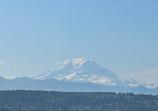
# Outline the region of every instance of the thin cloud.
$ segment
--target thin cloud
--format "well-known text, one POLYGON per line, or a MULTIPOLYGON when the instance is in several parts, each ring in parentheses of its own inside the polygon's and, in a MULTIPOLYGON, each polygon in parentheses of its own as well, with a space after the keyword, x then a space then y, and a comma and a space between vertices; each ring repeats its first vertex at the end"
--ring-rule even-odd
POLYGON ((20 68, 23 68, 23 65, 21 64, 17 66, 20 68))
POLYGON ((70 60, 68 59, 63 62, 56 62, 55 65, 64 65, 70 62, 70 60))
POLYGON ((56 62, 55 65, 60 65, 61 63, 60 62, 56 62))
POLYGON ((64 65, 70 62, 70 60, 68 59, 63 62, 64 65))
POLYGON ((0 61, 0 65, 3 65, 8 63, 5 61, 0 61))
POLYGON ((139 76, 139 79, 145 82, 149 83, 153 83, 157 85, 158 85, 158 68, 154 68, 152 69, 148 69, 141 72, 139 72, 141 73, 136 76, 139 76))

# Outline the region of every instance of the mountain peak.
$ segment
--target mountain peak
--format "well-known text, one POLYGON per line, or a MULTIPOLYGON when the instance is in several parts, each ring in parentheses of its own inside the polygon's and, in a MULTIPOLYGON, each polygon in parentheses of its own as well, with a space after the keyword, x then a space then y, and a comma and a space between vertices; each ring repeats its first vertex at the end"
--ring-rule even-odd
POLYGON ((71 60, 68 59, 65 61, 63 63, 64 66, 59 69, 55 71, 52 71, 46 72, 42 74, 35 78, 33 79, 45 80, 50 79, 54 79, 62 81, 82 83, 89 82, 87 83, 99 84, 107 86, 113 86, 130 87, 130 88, 141 87, 153 88, 157 87, 152 84, 147 84, 141 83, 135 80, 131 79, 121 80, 116 74, 105 68, 100 65, 94 61, 89 59, 81 58, 76 58, 71 60))
MULTIPOLYGON (((73 59, 69 62, 71 65, 72 63, 75 69, 79 68, 85 64, 86 62, 93 61, 93 60, 82 58, 77 58, 73 59)), ((65 63, 65 65, 66 65, 66 64, 65 63)))
POLYGON ((87 60, 88 59, 82 58, 75 58, 77 59, 73 59, 72 62, 74 65, 80 65, 84 64, 87 60))
POLYGON ((83 58, 75 58, 70 60, 68 59, 64 61, 64 65, 71 63, 74 65, 82 65, 86 62, 88 61, 92 61, 94 60, 83 58))
POLYGON ((83 58, 76 58, 74 59, 65 61, 63 67, 56 71, 50 72, 51 73, 46 73, 36 78, 37 79, 49 79, 53 78, 54 79, 67 81, 84 82, 88 82, 100 84, 107 85, 117 85, 115 84, 119 82, 119 79, 117 75, 101 66, 92 60, 83 58))

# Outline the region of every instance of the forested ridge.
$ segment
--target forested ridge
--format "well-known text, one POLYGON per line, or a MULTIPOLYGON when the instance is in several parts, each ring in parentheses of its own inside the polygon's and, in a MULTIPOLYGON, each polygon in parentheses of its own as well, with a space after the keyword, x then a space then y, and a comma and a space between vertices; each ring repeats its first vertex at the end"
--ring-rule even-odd
POLYGON ((13 90, 11 91, 0 91, 0 111, 158 111, 158 96, 140 94, 136 95, 132 93, 119 93, 117 94, 113 92, 66 92, 46 91, 33 91, 17 90, 13 90))

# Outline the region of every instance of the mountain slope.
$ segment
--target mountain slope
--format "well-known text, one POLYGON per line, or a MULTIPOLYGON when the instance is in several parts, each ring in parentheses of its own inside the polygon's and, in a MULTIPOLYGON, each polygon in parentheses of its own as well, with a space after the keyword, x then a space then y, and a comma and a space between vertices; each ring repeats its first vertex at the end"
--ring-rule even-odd
POLYGON ((53 79, 37 80, 29 78, 24 77, 22 78, 18 78, 10 80, 8 79, 3 79, 3 81, 0 80, 0 90, 35 90, 55 91, 73 92, 115 92, 117 93, 122 92, 126 93, 127 92, 132 92, 138 94, 151 94, 158 95, 158 88, 150 89, 146 88, 142 86, 133 87, 125 86, 110 86, 104 85, 88 82, 83 82, 65 81, 61 81, 53 79))
POLYGON ((65 63, 65 61, 63 67, 56 71, 51 72, 47 72, 38 76, 39 77, 31 78, 24 77, 22 78, 17 78, 9 80, 9 79, 0 78, 0 90, 15 90, 19 89, 30 90, 49 90, 60 91, 79 92, 97 92, 95 91, 104 92, 130 92, 137 93, 154 94, 158 94, 158 88, 157 88, 152 84, 145 84, 132 79, 120 80, 118 76, 114 73, 106 69, 99 65, 95 62, 94 61, 81 58, 77 58, 65 63))
POLYGON ((113 85, 113 86, 117 85, 122 81, 120 81, 118 76, 112 72, 106 69, 99 65, 95 62, 94 61, 81 58, 77 58, 72 60, 66 64, 60 69, 56 71, 52 72, 48 72, 35 78, 36 79, 49 79, 53 78, 54 79, 67 81, 84 82, 88 82, 100 84, 107 85, 113 85))
POLYGON ((51 72, 47 72, 36 77, 34 79, 40 80, 55 79, 61 81, 78 82, 88 82, 92 83, 97 84, 108 86, 115 86, 132 87, 130 88, 137 87, 143 87, 152 88, 156 88, 156 86, 152 84, 141 83, 141 82, 131 79, 121 80, 116 74, 101 66, 92 60, 90 60, 82 58, 77 58, 69 61, 65 61, 63 65, 65 65, 59 69, 59 70, 51 72))

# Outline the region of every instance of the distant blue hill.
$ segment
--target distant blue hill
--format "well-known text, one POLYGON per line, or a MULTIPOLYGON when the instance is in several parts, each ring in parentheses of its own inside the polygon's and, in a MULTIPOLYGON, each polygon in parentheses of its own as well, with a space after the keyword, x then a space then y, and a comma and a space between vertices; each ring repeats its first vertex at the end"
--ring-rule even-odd
POLYGON ((63 67, 56 71, 51 72, 47 72, 38 76, 34 78, 29 78, 25 77, 12 79, 11 80, 2 78, 0 78, 0 90, 17 90, 21 89, 28 90, 49 90, 56 91, 75 92, 125 92, 131 92, 139 94, 141 93, 146 94, 158 94, 158 88, 154 87, 147 87, 146 84, 132 79, 122 80, 114 73, 106 69, 98 64, 92 60, 88 60, 83 58, 77 58, 66 63, 65 62, 63 67))

